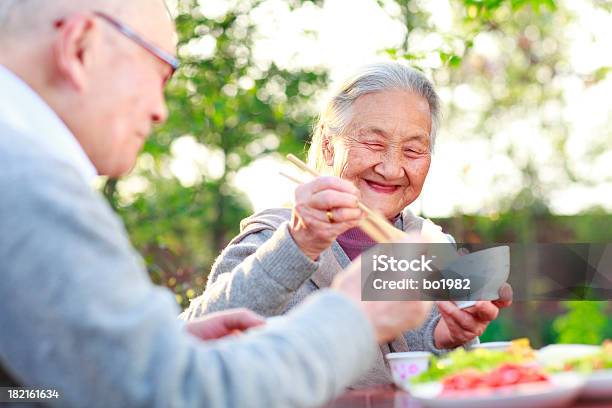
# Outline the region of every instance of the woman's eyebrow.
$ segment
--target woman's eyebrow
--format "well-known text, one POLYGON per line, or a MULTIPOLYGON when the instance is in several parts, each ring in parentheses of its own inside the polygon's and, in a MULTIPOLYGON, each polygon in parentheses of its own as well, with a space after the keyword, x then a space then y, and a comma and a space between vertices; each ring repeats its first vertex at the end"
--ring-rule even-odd
MULTIPOLYGON (((388 139, 390 135, 384 130, 378 127, 374 126, 370 126, 368 127, 362 128, 359 134, 363 135, 368 134, 374 134, 388 139)), ((404 142, 415 140, 421 141, 425 141, 428 139, 429 135, 418 131, 414 133, 410 133, 401 136, 401 141, 404 142)))
POLYGON ((372 127, 367 127, 360 129, 362 130, 358 133, 363 135, 366 134, 375 134, 382 137, 386 138, 390 135, 386 132, 384 130, 374 126, 370 126, 372 127))
POLYGON ((429 135, 422 133, 418 132, 420 133, 415 133, 404 138, 405 141, 411 141, 413 140, 422 141, 424 142, 428 140, 429 136, 429 135))

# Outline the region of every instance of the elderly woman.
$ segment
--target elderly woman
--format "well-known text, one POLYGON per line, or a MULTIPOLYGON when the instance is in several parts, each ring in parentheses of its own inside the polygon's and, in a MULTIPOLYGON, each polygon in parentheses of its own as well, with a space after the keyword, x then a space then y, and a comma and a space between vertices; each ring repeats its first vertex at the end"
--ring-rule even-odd
MULTIPOLYGON (((406 207, 419 196, 430 166, 432 150, 439 121, 439 99, 431 83, 420 72, 397 63, 382 63, 365 67, 346 82, 329 102, 316 126, 309 154, 309 162, 322 173, 332 175, 318 178, 296 188, 294 208, 269 209, 242 221, 240 234, 232 240, 216 261, 211 272, 205 292, 191 304, 181 317, 190 320, 209 312, 236 307, 246 307, 266 316, 281 315, 315 291, 329 286, 334 276, 374 243, 357 225, 364 215, 358 207, 358 199, 371 208, 376 209, 398 228, 405 231, 420 230, 424 220, 413 215, 406 207)), ((461 310, 451 302, 439 302, 423 326, 382 347, 378 362, 355 387, 390 382, 383 355, 389 352, 425 350, 438 354, 455 347, 475 342, 505 303, 479 302, 471 309, 461 310)), ((349 347, 352 339, 345 339, 349 347)))

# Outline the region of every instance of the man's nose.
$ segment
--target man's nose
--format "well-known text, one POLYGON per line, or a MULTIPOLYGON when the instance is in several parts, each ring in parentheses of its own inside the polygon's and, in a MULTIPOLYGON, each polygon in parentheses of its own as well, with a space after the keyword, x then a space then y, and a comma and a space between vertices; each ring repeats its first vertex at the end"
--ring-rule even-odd
POLYGON ((162 90, 161 94, 157 97, 151 113, 151 119, 153 123, 157 124, 161 124, 165 123, 168 118, 168 111, 164 95, 162 90))

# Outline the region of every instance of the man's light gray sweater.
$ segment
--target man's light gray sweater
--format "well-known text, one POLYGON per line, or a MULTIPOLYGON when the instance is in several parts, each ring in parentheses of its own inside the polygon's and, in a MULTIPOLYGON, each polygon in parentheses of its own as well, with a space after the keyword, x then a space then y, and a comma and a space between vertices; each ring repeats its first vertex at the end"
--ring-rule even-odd
POLYGON ((179 311, 171 292, 151 284, 141 259, 131 246, 122 224, 99 193, 91 189, 74 168, 52 157, 21 134, 0 123, 0 297, 3 303, 0 313, 0 366, 21 385, 57 389, 63 398, 49 404, 64 407, 263 407, 317 406, 324 403, 365 372, 374 359, 376 349, 372 328, 352 301, 331 291, 325 291, 291 313, 267 327, 236 339, 203 342, 188 334, 176 316, 179 311))

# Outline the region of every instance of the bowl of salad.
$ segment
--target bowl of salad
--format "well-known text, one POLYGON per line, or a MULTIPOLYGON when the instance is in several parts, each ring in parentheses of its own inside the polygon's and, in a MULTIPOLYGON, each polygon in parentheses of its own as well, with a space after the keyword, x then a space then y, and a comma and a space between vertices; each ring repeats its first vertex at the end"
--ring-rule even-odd
POLYGON ((544 347, 538 353, 538 361, 545 366, 548 372, 553 373, 570 372, 579 374, 585 377, 585 385, 582 390, 581 396, 587 398, 599 399, 604 398, 612 398, 612 340, 607 340, 600 346, 577 344, 557 344, 544 347))
POLYGON ((551 406, 560 407, 569 405, 577 396, 585 381, 581 376, 571 373, 549 373, 538 364, 535 353, 526 339, 512 341, 505 350, 477 349, 470 350, 458 349, 440 358, 432 358, 429 369, 412 379, 407 389, 420 404, 426 407, 456 408, 471 407, 538 407, 551 406))

